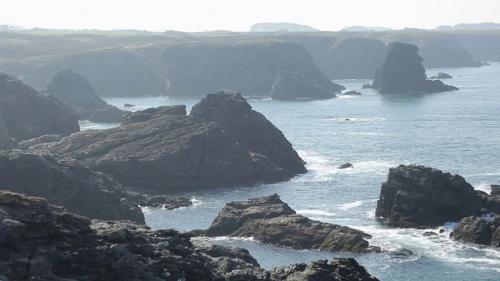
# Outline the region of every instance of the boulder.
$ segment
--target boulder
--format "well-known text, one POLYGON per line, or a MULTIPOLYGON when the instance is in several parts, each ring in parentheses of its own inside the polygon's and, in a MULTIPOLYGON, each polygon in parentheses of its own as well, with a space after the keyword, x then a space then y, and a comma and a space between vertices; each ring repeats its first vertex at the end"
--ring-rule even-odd
POLYGON ((193 107, 189 115, 185 115, 185 107, 164 107, 131 113, 124 118, 120 127, 104 130, 90 130, 71 135, 57 142, 33 146, 28 150, 41 154, 51 154, 60 159, 75 160, 96 170, 110 174, 123 184, 134 189, 151 189, 164 192, 175 190, 196 189, 250 185, 287 180, 298 174, 306 172, 303 161, 279 129, 258 112, 254 111, 240 94, 217 93, 209 95, 193 107))
POLYGON ((166 64, 167 88, 169 96, 185 96, 198 97, 204 93, 221 91, 242 92, 249 96, 264 97, 270 97, 283 100, 300 99, 322 99, 334 97, 336 93, 340 92, 344 87, 334 83, 328 78, 316 67, 310 54, 299 44, 274 40, 233 40, 229 41, 221 39, 219 40, 199 40, 176 44, 167 47, 164 54, 166 64))
POLYGON ((384 222, 392 226, 401 227, 434 227, 442 225, 446 222, 457 222, 462 218, 467 216, 476 215, 481 212, 481 201, 478 197, 473 187, 461 176, 443 172, 439 170, 423 166, 409 165, 411 166, 402 165, 398 167, 390 169, 387 179, 382 185, 379 199, 377 203, 376 216, 382 218, 384 222))
POLYGON ((52 204, 63 206, 73 212, 93 218, 100 219, 129 220, 144 224, 144 218, 140 209, 129 201, 127 193, 123 190, 120 184, 105 174, 72 164, 60 162, 49 156, 42 156, 14 151, 2 151, 0 155, 0 176, 1 182, 0 189, 46 198, 52 204))
POLYGON ((0 121, 0 134, 3 138, 12 139, 19 141, 34 138, 48 134, 56 134, 67 135, 79 131, 78 117, 73 110, 52 96, 44 97, 32 88, 23 83, 15 77, 6 74, 0 73, 0 121))
POLYGON ((89 120, 93 122, 112 123, 116 123, 120 122, 124 111, 121 110, 111 105, 109 105, 98 95, 93 87, 86 78, 70 70, 65 70, 58 72, 47 86, 47 92, 59 99, 66 104, 73 108, 81 120, 89 120))
POLYGON ((458 226, 450 235, 453 239, 463 242, 483 245, 486 245, 494 247, 500 247, 500 215, 494 216, 481 216, 483 217, 472 216, 464 218, 461 220, 458 226))
POLYGON ((1 277, 6 280, 114 280, 133 281, 137 280, 152 281, 164 280, 169 281, 185 280, 208 281, 219 281, 252 280, 257 281, 338 280, 373 281, 377 280, 353 259, 335 259, 329 263, 325 261, 279 268, 268 271, 261 268, 253 257, 245 249, 229 249, 221 246, 193 245, 188 235, 179 233, 174 230, 162 230, 154 231, 143 225, 138 225, 125 222, 90 220, 49 204, 46 200, 13 193, 0 191, 0 267, 1 277))
POLYGON ((378 247, 371 247, 366 239, 371 237, 370 235, 358 230, 343 226, 311 220, 306 217, 299 215, 280 199, 278 194, 269 196, 250 199, 246 201, 228 203, 221 211, 205 232, 206 236, 221 236, 252 237, 261 242, 299 249, 316 249, 329 251, 356 252, 367 252, 378 251, 378 247))
POLYGON ((434 80, 439 79, 441 80, 446 79, 450 79, 454 77, 449 74, 441 72, 438 73, 438 74, 429 78, 430 79, 434 80))
POLYGON ((388 48, 386 57, 379 69, 376 71, 375 78, 373 82, 373 87, 378 90, 381 94, 420 94, 441 92, 458 90, 458 88, 447 85, 438 80, 428 80, 422 63, 423 59, 418 53, 419 49, 414 45, 402 43, 391 43, 388 48))

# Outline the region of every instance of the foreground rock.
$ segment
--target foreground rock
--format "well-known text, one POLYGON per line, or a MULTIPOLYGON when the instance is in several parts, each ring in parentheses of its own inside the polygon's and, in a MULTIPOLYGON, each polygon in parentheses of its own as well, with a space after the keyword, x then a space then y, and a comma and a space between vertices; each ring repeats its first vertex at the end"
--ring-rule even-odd
POLYGON ((486 245, 494 247, 500 247, 500 215, 494 216, 484 216, 480 217, 474 216, 463 218, 460 222, 457 228, 451 233, 451 237, 457 240, 468 243, 473 243, 482 245, 486 245))
POLYGON ((428 80, 422 62, 423 60, 418 53, 418 47, 410 44, 400 43, 391 43, 388 48, 387 56, 381 66, 376 72, 373 87, 383 94, 420 94, 441 92, 458 90, 458 88, 452 86, 446 85, 442 82, 438 80, 428 80))
POLYGON ((41 156, 13 151, 2 151, 0 155, 0 189, 46 198, 52 204, 63 206, 69 210, 79 214, 98 219, 129 220, 144 224, 144 218, 140 209, 129 200, 127 194, 118 183, 108 176, 99 172, 94 172, 86 168, 60 162, 49 156, 41 156))
POLYGON ((175 281, 179 280, 194 281, 214 281, 247 280, 264 281, 349 280, 360 281, 377 280, 353 259, 336 259, 329 263, 325 261, 314 262, 310 265, 302 264, 267 271, 259 267, 254 258, 250 256, 246 250, 206 246, 193 246, 188 236, 172 230, 153 231, 145 226, 118 222, 91 221, 84 217, 78 216, 48 204, 45 200, 6 192, 0 192, 0 245, 3 249, 0 253, 0 279, 10 281, 27 280, 114 280, 175 281))
POLYGON ((73 110, 52 96, 44 97, 32 88, 24 84, 16 78, 6 74, 0 73, 0 138, 6 141, 7 145, 1 146, 12 146, 13 141, 19 141, 34 138, 48 134, 56 134, 67 135, 79 131, 78 117, 73 110))
POLYGON ((386 182, 382 184, 380 196, 377 206, 376 213, 376 217, 382 217, 386 223, 392 226, 403 227, 432 227, 439 226, 447 222, 455 222, 466 216, 477 215, 481 213, 481 200, 472 186, 461 176, 443 172, 439 170, 422 166, 408 166, 402 165, 398 167, 390 169, 386 182))
POLYGON ((81 120, 89 120, 95 122, 102 122, 109 123, 120 122, 124 111, 107 104, 97 93, 89 81, 84 77, 70 70, 65 70, 58 72, 47 86, 47 92, 59 99, 74 109, 81 120))
POLYGON ((298 44, 286 42, 255 40, 238 40, 229 42, 222 40, 192 41, 188 43, 175 44, 166 48, 164 55, 167 70, 168 86, 168 94, 172 96, 191 96, 198 97, 205 92, 216 92, 222 90, 234 92, 242 92, 249 96, 270 97, 283 100, 304 99, 322 99, 334 97, 336 93, 340 93, 345 87, 334 83, 317 68, 308 52, 298 44))
POLYGON ((162 192, 176 190, 211 188, 276 182, 289 179, 295 175, 305 172, 304 162, 298 155, 281 131, 270 122, 261 114, 253 110, 243 97, 238 94, 217 93, 209 95, 193 107, 190 114, 186 116, 185 107, 180 106, 156 108, 130 114, 125 117, 122 126, 112 129, 97 131, 90 130, 71 135, 57 142, 34 146, 30 150, 37 153, 45 154, 50 153, 61 159, 75 160, 94 169, 111 174, 123 184, 138 189, 154 189, 162 192))
POLYGON ((364 252, 378 251, 377 247, 371 247, 366 239, 372 237, 368 234, 348 227, 311 220, 306 217, 299 215, 280 199, 278 195, 274 194, 270 196, 251 199, 245 201, 227 203, 205 233, 209 236, 223 236, 252 237, 262 242, 299 249, 317 249, 331 251, 364 252))

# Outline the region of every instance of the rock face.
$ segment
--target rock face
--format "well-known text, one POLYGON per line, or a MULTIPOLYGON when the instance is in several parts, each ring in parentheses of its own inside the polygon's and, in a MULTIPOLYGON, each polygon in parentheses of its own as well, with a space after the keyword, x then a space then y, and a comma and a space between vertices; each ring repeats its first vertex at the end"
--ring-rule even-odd
POLYGON ((0 73, 0 137, 19 141, 33 138, 48 134, 56 134, 67 135, 79 131, 78 119, 73 110, 52 96, 45 97, 41 95, 32 88, 24 84, 16 78, 6 74, 0 73))
POLYGON ((164 54, 167 71, 167 89, 170 96, 192 96, 199 97, 202 93, 222 91, 242 92, 250 96, 272 97, 278 99, 322 99, 334 96, 345 88, 333 83, 321 73, 315 65, 311 56, 299 44, 283 42, 263 42, 259 40, 255 42, 202 42, 184 43, 171 46, 166 49, 164 54))
POLYGON ((70 70, 63 70, 55 75, 52 80, 47 86, 47 92, 59 99, 74 109, 80 119, 93 121, 96 122, 120 122, 124 112, 113 106, 109 105, 103 100, 102 100, 88 80, 82 76, 70 70))
POLYGON ((295 175, 306 172, 304 163, 279 129, 278 129, 261 114, 253 110, 243 97, 238 94, 217 93, 209 95, 193 107, 189 115, 185 115, 185 106, 155 108, 129 114, 125 118, 122 126, 108 130, 94 131, 90 130, 71 135, 58 142, 34 146, 30 150, 37 153, 45 154, 50 153, 61 159, 73 159, 85 165, 113 176, 123 184, 138 189, 155 189, 159 191, 165 191, 246 185, 275 182, 289 179, 295 175))
POLYGON ((91 221, 87 218, 75 215, 64 210, 50 205, 44 199, 29 197, 7 192, 0 192, 0 245, 3 249, 0 253, 0 279, 6 280, 114 280, 175 281, 179 280, 194 281, 229 281, 240 280, 273 281, 339 280, 372 281, 377 280, 353 259, 336 259, 329 263, 325 261, 316 262, 310 265, 302 264, 267 271, 259 267, 254 258, 250 256, 247 250, 205 246, 193 246, 189 240, 189 236, 170 230, 153 231, 144 226, 119 222, 91 221))
POLYGON ((370 247, 368 241, 364 238, 372 238, 368 234, 348 227, 310 220, 306 217, 297 214, 275 194, 270 196, 251 199, 247 201, 227 203, 205 233, 209 236, 222 236, 253 237, 262 242, 299 249, 317 249, 331 251, 364 252, 376 251, 377 247, 370 247))
POLYGON ((390 226, 405 227, 432 227, 439 226, 447 222, 455 222, 466 216, 476 215, 481 212, 481 200, 477 195, 473 187, 462 177, 458 175, 452 175, 439 170, 422 166, 408 166, 402 165, 398 167, 390 169, 386 182, 382 184, 380 196, 377 204, 376 217, 382 217, 390 226))
POLYGON ((494 247, 500 247, 500 215, 494 216, 488 216, 478 217, 474 216, 463 218, 460 222, 457 228, 451 233, 451 237, 457 240, 468 243, 472 243, 491 246, 494 247))
POLYGON ((415 45, 400 43, 391 43, 388 48, 387 55, 381 66, 376 72, 373 87, 383 94, 408 94, 431 93, 459 90, 458 88, 447 85, 438 80, 428 80, 422 62, 423 60, 418 53, 418 49, 415 45))
POLYGON ((89 169, 56 161, 53 157, 23 153, 16 151, 2 151, 0 155, 0 176, 1 182, 0 189, 46 198, 53 204, 63 206, 76 213, 93 218, 102 219, 129 220, 144 224, 144 218, 140 209, 135 205, 128 201, 128 195, 116 181, 104 174, 91 171, 89 169))

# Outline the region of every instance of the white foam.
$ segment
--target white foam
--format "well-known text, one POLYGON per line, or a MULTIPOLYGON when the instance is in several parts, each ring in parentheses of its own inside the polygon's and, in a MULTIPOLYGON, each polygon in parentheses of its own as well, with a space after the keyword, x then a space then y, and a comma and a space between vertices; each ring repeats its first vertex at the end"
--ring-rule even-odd
POLYGON ((200 200, 193 197, 190 201, 192 202, 192 206, 195 207, 197 207, 203 205, 203 202, 200 200))
POLYGON ((306 216, 310 215, 331 217, 335 216, 335 213, 322 210, 307 209, 305 210, 297 210, 296 212, 299 214, 306 216))
POLYGON ((474 187, 476 190, 480 190, 485 192, 489 194, 491 193, 491 185, 489 183, 485 183, 484 182, 480 183, 474 186, 474 187))
POLYGON ((343 204, 338 207, 338 209, 346 211, 347 210, 359 207, 363 205, 363 201, 359 200, 357 201, 351 202, 343 204))
POLYGON ((228 241, 232 240, 239 241, 254 241, 256 240, 252 237, 237 237, 223 236, 220 236, 216 237, 210 238, 215 241, 228 241))
POLYGON ((336 167, 333 165, 331 160, 325 157, 319 155, 313 152, 303 151, 298 151, 299 155, 306 161, 306 168, 310 172, 298 178, 303 181, 316 181, 323 182, 331 180, 333 175, 335 174, 336 167))

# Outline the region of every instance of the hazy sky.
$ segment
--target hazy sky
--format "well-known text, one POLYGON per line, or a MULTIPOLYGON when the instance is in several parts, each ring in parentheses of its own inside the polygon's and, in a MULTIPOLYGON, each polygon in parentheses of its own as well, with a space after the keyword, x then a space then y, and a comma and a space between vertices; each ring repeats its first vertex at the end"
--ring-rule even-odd
POLYGON ((10 24, 28 27, 87 29, 91 28, 104 29, 143 29, 159 31, 165 30, 200 31, 223 29, 237 31, 245 31, 255 22, 293 22, 305 24, 324 30, 337 30, 350 25, 384 26, 395 28, 411 27, 424 28, 432 28, 436 25, 492 21, 500 22, 500 0, 341 0, 244 0, 208 0, 204 1, 184 0, 143 0, 139 1, 119 0, 2 0, 0 11, 0 24, 10 24))

